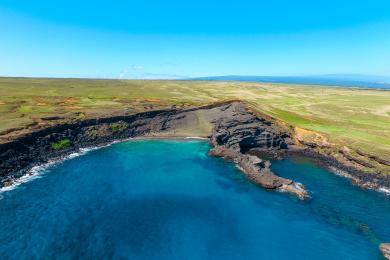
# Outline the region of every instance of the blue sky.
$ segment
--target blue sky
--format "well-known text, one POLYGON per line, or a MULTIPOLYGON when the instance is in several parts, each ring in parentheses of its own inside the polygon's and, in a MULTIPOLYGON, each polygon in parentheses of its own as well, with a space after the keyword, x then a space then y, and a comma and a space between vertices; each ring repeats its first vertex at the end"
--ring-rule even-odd
POLYGON ((123 78, 152 78, 193 77, 217 75, 277 75, 364 74, 390 76, 390 0, 357 1, 343 0, 314 1, 310 0, 240 1, 181 0, 117 1, 59 1, 1 0, 0 5, 0 75, 7 76, 88 77, 123 78))

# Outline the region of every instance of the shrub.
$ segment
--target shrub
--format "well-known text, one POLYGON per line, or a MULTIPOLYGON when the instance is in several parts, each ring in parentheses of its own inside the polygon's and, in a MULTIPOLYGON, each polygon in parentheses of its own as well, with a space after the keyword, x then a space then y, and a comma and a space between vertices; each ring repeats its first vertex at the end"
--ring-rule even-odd
POLYGON ((120 122, 112 123, 110 124, 109 127, 110 128, 112 132, 121 132, 125 130, 125 129, 129 127, 129 124, 128 123, 123 121, 118 121, 120 122))
POLYGON ((56 150, 62 149, 70 146, 71 145, 71 141, 69 139, 65 138, 66 139, 62 139, 56 142, 51 143, 51 147, 56 150))

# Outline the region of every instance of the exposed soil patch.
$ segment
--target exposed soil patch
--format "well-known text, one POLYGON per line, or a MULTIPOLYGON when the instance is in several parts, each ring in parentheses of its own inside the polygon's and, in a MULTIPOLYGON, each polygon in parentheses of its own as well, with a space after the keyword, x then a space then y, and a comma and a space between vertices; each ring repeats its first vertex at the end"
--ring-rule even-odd
MULTIPOLYGON (((264 118, 254 113, 242 103, 237 101, 228 101, 207 106, 182 109, 175 108, 131 114, 113 115, 103 118, 82 119, 78 121, 55 123, 57 118, 44 118, 46 122, 54 120, 53 125, 32 131, 0 144, 0 186, 9 185, 19 177, 25 174, 31 167, 59 159, 81 148, 104 145, 114 141, 137 137, 159 136, 164 137, 196 136, 207 137, 215 148, 209 154, 216 156, 220 156, 235 162, 239 169, 243 171, 248 178, 263 187, 269 189, 284 190, 303 198, 308 196, 303 186, 290 180, 279 177, 270 171, 270 163, 264 159, 267 153, 280 159, 289 154, 298 153, 318 158, 330 166, 336 167, 348 172, 355 183, 369 188, 390 187, 390 175, 367 174, 352 165, 357 161, 350 160, 347 152, 339 152, 340 158, 327 154, 321 153, 318 148, 328 144, 318 141, 318 136, 314 136, 313 142, 308 143, 300 142, 296 137, 293 129, 268 118, 264 118), (258 162, 253 155, 263 159, 258 162)), ((298 136, 302 134, 312 134, 300 129, 298 136)))

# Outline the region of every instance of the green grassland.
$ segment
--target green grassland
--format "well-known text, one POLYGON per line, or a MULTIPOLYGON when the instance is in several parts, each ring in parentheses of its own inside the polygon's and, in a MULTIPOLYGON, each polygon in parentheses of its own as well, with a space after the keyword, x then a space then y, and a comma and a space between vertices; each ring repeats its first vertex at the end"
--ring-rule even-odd
POLYGON ((301 85, 241 82, 197 81, 164 81, 72 79, 13 78, 0 78, 0 132, 6 133, 7 129, 24 127, 35 124, 43 124, 42 118, 57 116, 66 119, 79 119, 107 115, 121 111, 136 112, 170 107, 174 105, 180 107, 209 104, 218 101, 238 99, 248 103, 253 109, 276 118, 294 126, 317 132, 326 137, 330 142, 371 153, 390 158, 390 91, 385 90, 342 88, 301 85))

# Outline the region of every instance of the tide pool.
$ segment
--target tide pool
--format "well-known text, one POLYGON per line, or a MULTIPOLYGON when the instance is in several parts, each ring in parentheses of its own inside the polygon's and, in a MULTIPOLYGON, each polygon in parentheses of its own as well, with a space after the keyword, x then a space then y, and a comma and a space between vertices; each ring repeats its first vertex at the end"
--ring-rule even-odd
POLYGON ((382 193, 360 189, 350 184, 348 180, 333 174, 316 165, 313 161, 299 157, 273 162, 273 170, 278 174, 301 182, 311 191, 312 199, 308 201, 301 201, 290 195, 265 190, 248 181, 233 165, 221 159, 206 156, 210 147, 207 142, 196 140, 187 141, 171 140, 132 140, 89 152, 83 155, 48 167, 40 177, 1 194, 0 207, 0 255, 2 259, 49 258, 65 259, 77 258, 180 259, 378 259, 380 255, 378 248, 378 242, 390 241, 390 197, 382 193))

